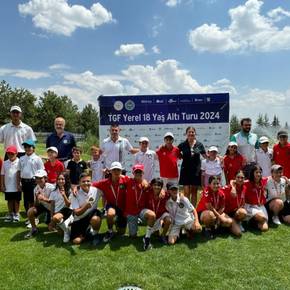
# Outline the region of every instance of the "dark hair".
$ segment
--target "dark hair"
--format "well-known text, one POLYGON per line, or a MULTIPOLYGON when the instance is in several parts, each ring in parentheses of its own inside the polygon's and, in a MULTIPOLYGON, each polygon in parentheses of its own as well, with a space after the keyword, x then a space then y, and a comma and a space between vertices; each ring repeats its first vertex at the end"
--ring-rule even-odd
POLYGON ((192 126, 190 126, 186 128, 186 134, 190 129, 194 130, 195 134, 196 133, 196 129, 192 126))
POLYGON ((158 177, 157 178, 153 178, 150 183, 151 186, 153 186, 153 184, 157 184, 156 183, 162 187, 163 187, 163 183, 164 184, 162 179, 158 177))
MULTIPOLYGON (((64 172, 59 173, 57 177, 57 181, 60 175, 64 176, 65 181, 64 188, 66 196, 68 197, 70 193, 71 189, 71 184, 70 177, 68 173, 64 171, 64 172)), ((56 184, 56 188, 54 189, 58 189, 59 187, 57 183, 56 184)))
POLYGON ((83 178, 87 177, 91 177, 91 176, 88 172, 84 172, 80 174, 79 179, 80 180, 83 178))
POLYGON ((111 123, 110 128, 115 128, 119 127, 119 124, 117 123, 111 123))
POLYGON ((222 179, 218 176, 210 176, 208 180, 208 184, 212 184, 210 183, 214 180, 218 180, 219 181, 222 179))
POLYGON ((244 122, 252 122, 251 118, 242 118, 240 122, 241 127, 242 126, 244 122))
POLYGON ((76 146, 72 148, 72 152, 76 151, 80 151, 78 152, 82 153, 82 149, 80 147, 76 146))
POLYGON ((253 182, 255 181, 255 179, 254 175, 255 171, 260 170, 262 173, 262 168, 260 166, 256 165, 252 167, 250 171, 249 178, 250 181, 253 182))
POLYGON ((238 170, 235 174, 235 178, 238 174, 242 173, 245 177, 245 175, 244 171, 240 169, 241 170, 238 170))

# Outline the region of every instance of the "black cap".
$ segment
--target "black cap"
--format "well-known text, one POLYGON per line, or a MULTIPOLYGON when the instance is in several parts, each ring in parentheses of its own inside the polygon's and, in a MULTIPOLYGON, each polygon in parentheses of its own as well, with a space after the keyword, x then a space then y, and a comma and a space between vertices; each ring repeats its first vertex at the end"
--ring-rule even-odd
POLYGON ((279 131, 277 134, 277 138, 284 136, 288 137, 288 132, 283 130, 279 131))
POLYGON ((172 182, 168 182, 166 186, 167 188, 167 190, 174 189, 178 189, 179 187, 180 186, 176 183, 172 182))

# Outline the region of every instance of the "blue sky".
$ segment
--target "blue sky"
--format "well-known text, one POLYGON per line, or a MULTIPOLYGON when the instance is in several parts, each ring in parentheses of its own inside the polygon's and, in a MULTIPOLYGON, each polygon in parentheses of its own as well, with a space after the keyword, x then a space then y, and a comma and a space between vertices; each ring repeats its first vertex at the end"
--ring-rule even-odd
POLYGON ((290 53, 290 1, 249 0, 245 1, 201 0, 108 0, 101 1, 81 0, 10 0, 1 2, 0 11, 0 78, 9 82, 12 86, 25 87, 39 96, 44 91, 50 89, 59 94, 69 95, 80 108, 89 102, 97 105, 97 96, 101 94, 195 93, 230 92, 231 100, 231 113, 255 118, 259 112, 266 113, 272 118, 274 114, 278 114, 283 122, 289 121, 288 115, 290 104, 290 53))

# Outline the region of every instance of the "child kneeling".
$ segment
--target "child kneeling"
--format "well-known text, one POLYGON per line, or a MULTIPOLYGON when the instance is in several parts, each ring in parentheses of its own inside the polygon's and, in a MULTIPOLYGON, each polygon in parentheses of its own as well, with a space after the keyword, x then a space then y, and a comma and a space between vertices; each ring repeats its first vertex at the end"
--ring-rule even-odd
POLYGON ((187 197, 179 194, 178 189, 178 184, 169 182, 166 187, 168 192, 170 196, 166 204, 166 208, 170 215, 172 219, 172 225, 170 231, 169 230, 168 242, 170 245, 175 244, 179 236, 180 232, 182 228, 191 233, 196 233, 201 232, 202 229, 198 217, 197 212, 193 205, 190 202, 187 197))

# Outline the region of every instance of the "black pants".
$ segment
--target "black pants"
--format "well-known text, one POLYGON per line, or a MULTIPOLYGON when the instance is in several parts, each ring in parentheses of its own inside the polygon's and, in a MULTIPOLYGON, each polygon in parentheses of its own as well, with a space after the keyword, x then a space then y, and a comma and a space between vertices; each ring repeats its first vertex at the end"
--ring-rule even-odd
POLYGON ((35 180, 33 179, 21 179, 22 188, 23 194, 24 203, 25 211, 27 212, 29 208, 29 204, 35 203, 34 202, 34 196, 35 180))

